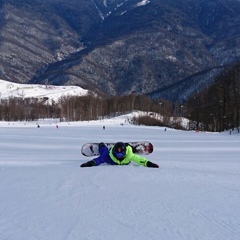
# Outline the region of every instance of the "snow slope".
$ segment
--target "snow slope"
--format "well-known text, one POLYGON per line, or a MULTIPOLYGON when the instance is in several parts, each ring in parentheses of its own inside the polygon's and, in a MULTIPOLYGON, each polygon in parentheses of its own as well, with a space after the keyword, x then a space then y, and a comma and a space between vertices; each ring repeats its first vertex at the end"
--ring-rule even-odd
POLYGON ((126 124, 122 126, 119 118, 111 121, 74 123, 40 122, 40 128, 35 127, 37 123, 11 123, 1 122, 0 127, 0 240, 41 240, 61 240, 182 240, 237 240, 240 235, 240 210, 239 206, 240 192, 240 145, 239 134, 214 134, 178 131, 156 127, 131 126, 126 124), (80 155, 81 145, 86 142, 97 141, 121 141, 150 140, 155 146, 154 152, 147 157, 160 165, 159 169, 147 168, 133 164, 126 166, 113 166, 105 165, 89 168, 79 168, 79 164, 92 159, 80 155), (102 125, 107 126, 104 131, 102 125))
POLYGON ((58 101, 59 98, 63 96, 78 96, 87 95, 88 92, 89 91, 77 86, 60 86, 46 85, 48 86, 36 84, 21 84, 0 80, 0 99, 5 99, 11 97, 32 98, 49 98, 50 101, 58 101))

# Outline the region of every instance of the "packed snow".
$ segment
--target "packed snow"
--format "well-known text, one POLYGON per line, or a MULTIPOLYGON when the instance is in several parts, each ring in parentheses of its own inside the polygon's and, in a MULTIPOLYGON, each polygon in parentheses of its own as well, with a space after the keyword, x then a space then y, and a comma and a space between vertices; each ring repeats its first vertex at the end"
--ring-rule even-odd
POLYGON ((86 95, 88 94, 88 90, 82 88, 77 86, 55 86, 51 85, 29 84, 22 84, 5 81, 0 79, 0 99, 8 99, 9 97, 28 98, 48 98, 49 102, 53 101, 57 102, 61 96, 81 96, 86 95))
POLYGON ((71 240, 174 240, 237 240, 240 235, 240 210, 239 206, 240 192, 240 135, 236 133, 207 133, 175 130, 158 127, 134 126, 127 123, 125 118, 118 117, 114 119, 90 122, 59 122, 55 120, 44 120, 36 122, 0 122, 0 194, 1 198, 0 211, 0 240, 38 240, 42 239, 71 240), (118 141, 135 141, 146 140, 152 142, 154 146, 154 152, 146 157, 161 167, 157 169, 138 166, 133 163, 127 166, 118 166, 102 165, 90 168, 80 168, 79 165, 92 159, 81 155, 80 149, 85 142, 118 141))

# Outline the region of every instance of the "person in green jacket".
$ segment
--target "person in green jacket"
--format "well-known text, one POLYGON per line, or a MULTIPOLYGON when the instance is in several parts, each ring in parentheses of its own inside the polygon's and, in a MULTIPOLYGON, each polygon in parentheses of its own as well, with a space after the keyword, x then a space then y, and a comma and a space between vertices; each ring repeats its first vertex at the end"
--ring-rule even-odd
POLYGON ((99 146, 99 150, 100 156, 92 160, 87 162, 80 165, 80 167, 87 167, 98 166, 104 163, 107 163, 113 165, 127 165, 132 161, 140 165, 147 167, 155 168, 159 168, 160 167, 156 164, 151 162, 144 157, 138 155, 134 153, 132 147, 122 142, 117 142, 110 150, 106 147, 104 143, 100 143, 99 146))

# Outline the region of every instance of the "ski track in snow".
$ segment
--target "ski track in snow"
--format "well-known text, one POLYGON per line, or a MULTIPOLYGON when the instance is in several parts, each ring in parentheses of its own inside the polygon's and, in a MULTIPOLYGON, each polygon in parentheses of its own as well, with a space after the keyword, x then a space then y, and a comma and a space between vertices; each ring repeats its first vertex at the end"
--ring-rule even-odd
POLYGON ((1 198, 0 213, 0 240, 20 240, 24 239, 33 240, 47 239, 70 240, 104 240, 108 239, 121 240, 228 240, 236 240, 240 236, 239 201, 240 194, 239 135, 199 133, 168 130, 164 133, 164 128, 126 126, 106 126, 106 131, 100 126, 60 126, 58 130, 53 126, 42 126, 38 128, 0 126, 0 194, 1 198), (86 142, 147 140, 154 144, 154 152, 146 158, 161 165, 159 169, 151 169, 133 164, 126 166, 113 166, 105 165, 89 168, 79 168, 80 164, 91 159, 80 155, 81 145, 86 142))

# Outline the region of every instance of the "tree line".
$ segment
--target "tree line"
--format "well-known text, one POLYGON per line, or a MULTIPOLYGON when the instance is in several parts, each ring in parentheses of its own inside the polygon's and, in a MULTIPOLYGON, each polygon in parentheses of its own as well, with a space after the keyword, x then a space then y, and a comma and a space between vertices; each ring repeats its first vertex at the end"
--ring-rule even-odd
POLYGON ((206 89, 196 94, 189 99, 184 105, 184 112, 185 116, 191 120, 190 124, 193 128, 206 131, 220 132, 225 130, 237 128, 239 132, 240 118, 240 63, 237 63, 221 72, 215 79, 215 83, 206 89))
POLYGON ((48 99, 26 98, 15 98, 11 97, 8 99, 0 99, 0 120, 11 121, 31 121, 39 119, 52 118, 58 118, 62 121, 87 121, 113 117, 119 115, 136 110, 147 112, 149 113, 148 125, 170 125, 169 119, 172 114, 179 114, 173 110, 174 104, 166 100, 153 100, 149 97, 145 95, 141 95, 131 94, 126 96, 122 96, 100 97, 93 94, 91 94, 84 96, 72 96, 62 97, 56 102, 53 101, 49 104, 48 99), (153 122, 151 113, 156 113, 166 116, 153 123, 153 122))

